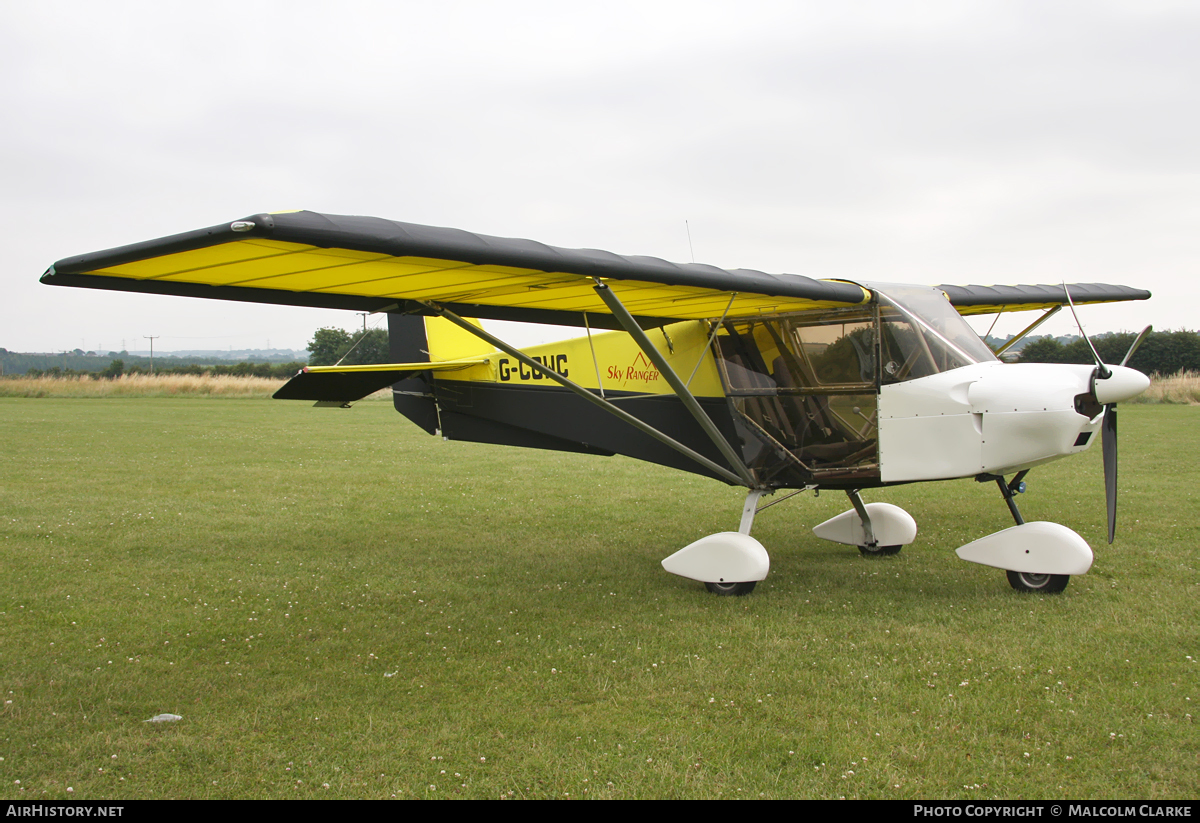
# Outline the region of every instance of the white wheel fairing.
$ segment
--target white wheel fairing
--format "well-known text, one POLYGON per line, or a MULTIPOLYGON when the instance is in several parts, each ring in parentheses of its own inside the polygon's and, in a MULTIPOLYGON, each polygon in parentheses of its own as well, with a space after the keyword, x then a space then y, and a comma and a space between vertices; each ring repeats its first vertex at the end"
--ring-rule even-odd
MULTIPOLYGON (((917 533, 917 523, 903 508, 887 503, 875 502, 864 505, 870 518, 876 545, 881 547, 906 545, 913 542, 917 533)), ((863 546, 866 540, 862 522, 853 508, 824 522, 813 528, 814 535, 823 539, 848 545, 863 546)))
POLYGON ((1035 521, 1012 527, 976 540, 957 549, 956 553, 961 559, 1009 571, 1040 575, 1078 575, 1086 573, 1091 567, 1094 555, 1086 541, 1074 531, 1060 524, 1041 521, 1035 521))
POLYGON ((681 549, 662 561, 663 570, 690 579, 708 583, 730 583, 760 581, 766 578, 769 571, 769 556, 761 543, 751 536, 735 532, 724 532, 704 537, 681 549))

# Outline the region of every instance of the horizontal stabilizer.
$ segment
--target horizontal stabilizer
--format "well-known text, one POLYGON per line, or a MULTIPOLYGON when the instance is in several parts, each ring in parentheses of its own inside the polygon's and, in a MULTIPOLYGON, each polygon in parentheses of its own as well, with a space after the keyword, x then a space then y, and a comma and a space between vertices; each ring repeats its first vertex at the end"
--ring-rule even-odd
POLYGON ((274 399, 307 400, 339 405, 359 400, 418 372, 410 370, 339 372, 319 372, 302 370, 273 395, 274 399))
POLYGON ((342 366, 320 366, 306 367, 273 395, 274 399, 309 400, 324 404, 340 405, 359 400, 377 391, 423 371, 444 371, 461 369, 487 362, 481 358, 473 358, 425 363, 380 364, 342 366))

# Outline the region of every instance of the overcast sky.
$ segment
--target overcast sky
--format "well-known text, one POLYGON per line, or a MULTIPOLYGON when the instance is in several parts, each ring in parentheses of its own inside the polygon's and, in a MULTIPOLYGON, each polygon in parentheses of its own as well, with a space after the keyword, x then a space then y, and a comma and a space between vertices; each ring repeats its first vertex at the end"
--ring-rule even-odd
MULTIPOLYGON (((1081 309, 1087 330, 1198 328, 1200 221, 1200 4, 1193 2, 1014 1, 992 2, 509 2, 72 2, 0 0, 0 200, 4 230, 0 346, 19 351, 136 349, 157 334, 155 349, 303 347, 320 325, 360 325, 354 314, 46 287, 36 279, 55 260, 285 208, 366 215, 630 254, 825 277, 938 284, 1104 282, 1149 288, 1152 301, 1081 309)), ((1033 317, 1009 314, 996 329, 1015 332, 1033 317)), ((1074 330, 1067 312, 1043 327, 1058 334, 1074 330)))

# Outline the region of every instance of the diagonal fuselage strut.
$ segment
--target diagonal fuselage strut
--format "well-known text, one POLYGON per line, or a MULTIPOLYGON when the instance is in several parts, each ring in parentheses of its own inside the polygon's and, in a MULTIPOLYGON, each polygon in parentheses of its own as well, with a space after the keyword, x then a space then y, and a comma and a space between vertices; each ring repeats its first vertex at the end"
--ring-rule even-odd
MULTIPOLYGON (((437 315, 446 319, 571 391, 615 416, 661 443, 693 460, 729 482, 754 488, 755 484, 748 471, 740 459, 731 462, 741 472, 735 473, 704 456, 589 390, 565 377, 454 313, 434 303, 426 301, 418 301, 437 315)), ((728 444, 715 428, 710 419, 696 404, 699 414, 707 421, 722 443, 728 444)), ((694 397, 684 389, 687 396, 695 403, 694 397)), ((671 371, 671 376, 677 381, 677 377, 671 371)), ((647 340, 650 349, 657 353, 647 340)))

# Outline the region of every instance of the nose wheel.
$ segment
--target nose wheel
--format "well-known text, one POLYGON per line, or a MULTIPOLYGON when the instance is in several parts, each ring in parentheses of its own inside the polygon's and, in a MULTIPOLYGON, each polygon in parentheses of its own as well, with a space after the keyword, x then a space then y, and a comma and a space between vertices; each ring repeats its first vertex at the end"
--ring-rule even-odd
POLYGON ((1021 471, 1007 484, 1002 476, 982 474, 975 479, 980 482, 995 481, 1017 525, 984 537, 958 548, 955 552, 961 559, 1004 570, 1011 588, 1017 592, 1055 594, 1062 592, 1067 586, 1071 576, 1086 573, 1095 559, 1091 548, 1081 536, 1065 526, 1045 521, 1025 522, 1013 497, 1025 490, 1024 478, 1028 471, 1021 471))
MULTIPOLYGON (((1070 579, 1070 575, 1032 573, 1007 570, 1006 574, 1009 584, 1014 590, 1022 592, 1058 593, 1065 589, 1070 579)), ((1017 524, 1022 525, 1026 522, 1020 513, 1015 501, 1015 495, 1025 491, 1024 477, 1028 474, 1028 469, 1017 474, 1010 483, 1005 483, 1003 477, 996 478, 997 484, 1017 524)))

